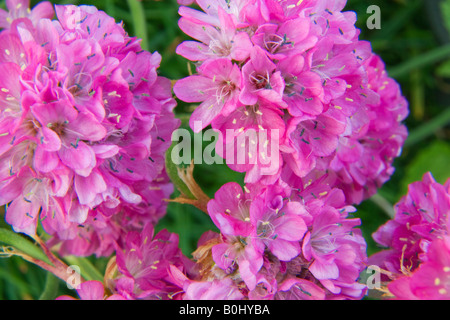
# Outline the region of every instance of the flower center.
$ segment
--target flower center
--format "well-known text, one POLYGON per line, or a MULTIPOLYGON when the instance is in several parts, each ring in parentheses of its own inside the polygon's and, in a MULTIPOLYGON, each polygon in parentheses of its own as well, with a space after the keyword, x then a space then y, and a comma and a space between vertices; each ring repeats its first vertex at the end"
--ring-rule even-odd
POLYGON ((273 236, 275 229, 274 225, 269 221, 258 221, 257 228, 257 236, 262 239, 273 239, 273 236))
POLYGON ((221 41, 214 39, 215 40, 211 40, 209 46, 210 50, 216 55, 222 57, 226 57, 230 55, 231 53, 231 44, 229 43, 225 43, 221 41))
POLYGON ((254 74, 250 75, 250 81, 254 87, 258 90, 265 89, 272 89, 270 82, 270 79, 269 74, 263 75, 259 74, 253 75, 254 74))
POLYGON ((223 103, 225 102, 225 98, 229 95, 235 90, 236 90, 236 86, 235 83, 234 83, 229 80, 224 80, 221 84, 217 89, 216 95, 218 104, 219 103, 223 103))
POLYGON ((62 123, 50 123, 46 126, 53 131, 58 134, 59 137, 64 137, 66 133, 66 124, 62 123))
POLYGON ((293 43, 292 42, 287 40, 287 35, 285 34, 282 38, 280 35, 274 34, 270 34, 265 38, 264 43, 267 50, 269 52, 273 54, 275 53, 284 46, 288 45, 292 47, 293 47, 293 43))

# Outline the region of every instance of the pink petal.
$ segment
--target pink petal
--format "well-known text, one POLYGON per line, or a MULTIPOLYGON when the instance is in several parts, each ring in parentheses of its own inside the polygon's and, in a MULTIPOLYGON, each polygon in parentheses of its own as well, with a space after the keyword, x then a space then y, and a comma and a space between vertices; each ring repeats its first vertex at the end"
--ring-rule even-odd
POLYGON ((210 51, 209 47, 204 44, 200 42, 194 41, 183 41, 176 49, 176 53, 191 61, 202 61, 206 60, 209 56, 209 51, 210 51))
POLYGON ((292 242, 281 239, 277 239, 269 242, 268 247, 269 249, 276 257, 282 261, 289 261, 296 257, 300 254, 301 250, 300 243, 298 242, 292 242))
POLYGON ((102 140, 106 136, 107 132, 104 126, 97 121, 94 116, 88 113, 80 113, 76 119, 68 124, 68 128, 73 131, 77 133, 79 138, 83 140, 96 141, 102 140))
POLYGON ((41 134, 39 147, 43 149, 48 152, 57 151, 61 148, 61 141, 57 133, 56 133, 52 130, 46 127, 42 127, 40 132, 41 134))
POLYGON ((23 197, 14 200, 8 207, 6 214, 5 219, 8 224, 12 225, 15 232, 22 232, 31 235, 35 234, 37 221, 39 212, 41 206, 36 201, 30 202, 32 201, 23 197))
POLYGON ((104 290, 105 290, 103 285, 100 281, 96 281, 92 280, 93 281, 87 281, 82 283, 77 291, 78 294, 82 300, 104 300, 104 294, 105 296, 104 290))
POLYGON ((45 173, 49 173, 55 169, 56 169, 59 163, 59 158, 57 153, 53 152, 47 151, 40 147, 37 147, 35 151, 34 160, 34 166, 36 170, 45 173))
POLYGON ((339 276, 339 269, 337 265, 333 262, 327 264, 319 262, 320 261, 316 260, 310 265, 309 270, 316 278, 320 280, 333 279, 337 279, 339 276))
POLYGON ((0 28, 3 29, 8 29, 10 27, 10 23, 7 20, 9 13, 6 11, 2 9, 0 9, 0 28))
POLYGON ((223 270, 227 270, 231 265, 234 261, 235 257, 231 255, 232 252, 229 245, 225 243, 214 245, 211 250, 212 254, 212 257, 217 266, 223 270))
POLYGON ((30 19, 34 21, 37 21, 41 19, 52 19, 55 13, 54 12, 53 6, 50 2, 46 1, 37 4, 32 10, 30 15, 30 19))
POLYGON ((56 103, 44 104, 35 104, 31 109, 33 114, 36 118, 43 126, 47 126, 49 124, 62 124, 68 121, 69 123, 75 119, 76 119, 78 112, 70 105, 66 102, 54 102, 56 103))
POLYGON ((88 216, 89 211, 89 207, 80 205, 80 203, 73 201, 72 205, 69 212, 69 216, 70 222, 74 222, 80 225, 86 222, 86 220, 88 216))
POLYGON ((178 98, 186 102, 199 102, 204 101, 211 96, 210 90, 214 85, 212 79, 201 76, 195 75, 177 81, 174 86, 173 90, 178 98))
POLYGON ((120 150, 120 148, 116 145, 105 145, 101 144, 103 145, 96 145, 92 146, 92 148, 98 158, 105 159, 111 158, 118 154, 120 150))
POLYGON ((218 99, 212 97, 203 102, 198 108, 196 108, 191 116, 189 121, 191 128, 194 128, 194 132, 197 133, 201 131, 204 128, 211 124, 211 123, 220 113, 224 105, 216 100, 218 99), (199 127, 195 125, 195 122, 200 122, 201 126, 199 127))
POLYGON ((75 170, 82 170, 90 167, 92 162, 95 162, 95 154, 90 147, 80 140, 75 146, 71 146, 65 147, 58 151, 58 154, 62 162, 69 167, 75 170))
POLYGON ((253 46, 251 41, 247 33, 245 32, 240 32, 235 36, 233 40, 234 42, 231 53, 231 57, 233 60, 240 61, 245 61, 250 55, 253 46))
POLYGON ((80 204, 84 204, 87 205, 91 204, 94 200, 97 194, 104 192, 108 188, 102 176, 96 171, 92 171, 92 173, 87 177, 75 176, 74 182, 75 188, 76 193, 77 193, 80 204))
POLYGON ((286 215, 281 218, 277 219, 277 223, 280 219, 282 221, 276 228, 276 232, 280 238, 289 241, 300 241, 303 237, 306 231, 307 231, 307 227, 304 221, 301 217, 297 216, 288 216, 286 215))

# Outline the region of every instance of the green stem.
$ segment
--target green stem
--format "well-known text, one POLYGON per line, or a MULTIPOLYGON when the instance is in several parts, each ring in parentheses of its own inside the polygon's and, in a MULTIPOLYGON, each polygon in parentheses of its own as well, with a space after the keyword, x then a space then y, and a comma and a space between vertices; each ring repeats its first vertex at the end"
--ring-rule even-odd
POLYGON ((57 277, 64 281, 68 281, 71 276, 68 272, 68 266, 66 265, 55 256, 50 251, 40 239, 36 235, 36 238, 44 251, 40 250, 36 245, 24 237, 7 229, 0 228, 0 242, 10 246, 8 247, 4 246, 0 248, 0 256, 6 257, 13 256, 18 256, 31 263, 32 263, 53 274, 57 277))
POLYGON ((389 68, 389 76, 394 78, 398 78, 402 76, 408 75, 411 71, 419 69, 428 66, 445 59, 450 57, 450 44, 442 46, 420 55, 413 58, 395 67, 389 68))
POLYGON ((142 39, 141 45, 143 50, 148 50, 148 38, 145 13, 142 2, 138 0, 127 0, 128 5, 130 9, 134 26, 134 33, 136 37, 142 39))
POLYGON ((390 203, 383 197, 379 194, 376 194, 370 198, 370 200, 380 207, 386 214, 390 219, 394 219, 395 215, 395 212, 392 204, 390 203))
POLYGON ((50 260, 44 253, 41 249, 32 242, 24 237, 18 234, 6 229, 0 228, 0 242, 13 247, 23 253, 31 257, 44 262, 48 264, 51 263, 50 260))
POLYGON ((97 280, 103 282, 103 276, 90 261, 86 258, 77 257, 73 256, 67 256, 63 258, 69 264, 73 266, 78 266, 80 269, 81 276, 88 281, 91 280, 97 280))
POLYGON ((196 199, 188 187, 179 176, 178 169, 179 168, 172 160, 172 152, 173 148, 177 145, 177 142, 175 141, 166 153, 166 157, 165 161, 166 171, 170 179, 176 188, 185 196, 190 199, 196 199))
POLYGON ((438 130, 442 128, 448 124, 450 124, 450 107, 447 107, 446 110, 436 117, 425 124, 415 129, 409 134, 408 138, 405 143, 405 147, 411 146, 421 141, 434 134, 438 130))
POLYGON ((6 283, 10 284, 6 287, 16 287, 18 288, 20 292, 28 292, 29 286, 29 284, 20 277, 17 277, 19 276, 13 274, 7 270, 0 269, 0 279, 3 279, 6 283))
POLYGON ((45 286, 44 290, 41 295, 40 294, 39 300, 53 300, 56 298, 59 286, 59 282, 60 280, 50 273, 47 273, 45 286))

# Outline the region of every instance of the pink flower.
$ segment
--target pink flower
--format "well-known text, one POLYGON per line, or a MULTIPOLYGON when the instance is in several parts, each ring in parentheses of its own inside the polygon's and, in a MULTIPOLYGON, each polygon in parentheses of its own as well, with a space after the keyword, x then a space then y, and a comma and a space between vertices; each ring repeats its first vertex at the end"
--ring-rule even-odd
POLYGON ((309 18, 302 17, 298 17, 293 19, 287 19, 281 23, 266 23, 259 26, 252 38, 252 42, 268 52, 269 57, 275 60, 282 60, 287 56, 291 57, 297 54, 301 54, 314 46, 318 40, 316 35, 310 29, 314 28, 309 18))
POLYGON ((220 147, 216 147, 216 152, 222 157, 227 160, 229 167, 238 172, 246 172, 245 183, 255 183, 267 178, 272 184, 277 180, 283 163, 282 154, 279 148, 285 138, 285 124, 282 117, 282 112, 270 103, 253 106, 243 106, 237 109, 228 116, 220 116, 213 121, 212 127, 220 132, 219 139, 217 143, 220 147))
MULTIPOLYGON (((179 21, 179 26, 181 30, 193 38, 200 41, 185 41, 177 47, 176 52, 181 55, 190 60, 199 61, 204 61, 208 59, 221 58, 226 58, 231 60, 242 61, 249 56, 252 46, 249 36, 246 32, 239 31, 234 17, 220 6, 216 6, 216 10, 212 16, 201 14, 196 10, 189 8, 181 7, 179 12, 182 17, 179 21)), ((209 3, 205 3, 211 12, 212 5, 209 3)))
MULTIPOLYGON (((41 126, 37 137, 38 141, 35 153, 34 166, 36 170, 47 173, 55 169, 58 165, 59 161, 76 172, 80 172, 84 176, 90 177, 91 186, 95 186, 96 182, 92 183, 95 178, 90 174, 89 170, 96 166, 96 162, 94 150, 88 145, 101 140, 106 136, 107 132, 105 128, 89 113, 78 113, 76 109, 71 106, 68 101, 58 101, 58 102, 46 104, 35 104, 32 109, 32 113, 41 126)), ((85 188, 90 186, 81 181, 82 192, 90 193, 85 188)), ((78 190, 80 199, 83 195, 80 188, 78 190)), ((89 204, 84 201, 84 197, 81 202, 83 204, 89 204)), ((77 179, 74 184, 77 188, 77 179)), ((106 186, 103 182, 104 189, 106 186)))
POLYGON ((336 174, 336 180, 335 184, 344 190, 348 199, 353 203, 359 203, 373 195, 390 177, 394 173, 393 163, 394 159, 399 156, 407 136, 407 129, 402 123, 408 114, 407 102, 403 96, 397 83, 387 76, 384 64, 378 56, 373 55, 365 63, 369 78, 368 87, 380 95, 380 100, 369 105, 353 117, 351 124, 352 133, 340 138, 336 155, 330 163, 330 167, 336 174))
POLYGON ((292 55, 280 61, 277 67, 280 69, 285 80, 285 87, 283 99, 287 104, 289 113, 294 116, 301 116, 305 114, 318 115, 322 113, 324 108, 324 89, 322 86, 322 80, 319 74, 311 71, 305 65, 306 62, 304 56, 299 54, 300 55, 292 55))
POLYGON ((394 295, 395 299, 406 300, 450 300, 450 238, 447 236, 442 239, 435 239, 430 245, 427 254, 427 260, 420 265, 412 274, 402 276, 389 283, 388 288, 390 293, 394 295))
POLYGON ((285 158, 287 164, 294 173, 301 177, 305 176, 315 168, 319 159, 325 157, 329 156, 335 152, 338 145, 339 136, 344 133, 346 125, 343 115, 337 115, 331 111, 322 114, 314 119, 308 119, 301 121, 301 118, 291 118, 288 124, 287 133, 289 143, 285 149, 289 150, 285 158))
POLYGON ((220 115, 227 115, 234 111, 237 107, 241 81, 239 68, 228 59, 216 59, 205 62, 197 71, 201 74, 188 77, 178 81, 174 87, 175 94, 181 99, 188 102, 202 102, 190 117, 190 125, 197 133, 199 129, 204 129, 215 119, 220 115), (198 127, 194 126, 197 121, 202 124, 198 127))
POLYGON ((174 266, 170 266, 170 275, 173 283, 177 285, 181 289, 173 297, 177 299, 190 300, 239 300, 244 297, 237 287, 233 283, 231 279, 227 278, 222 280, 208 281, 198 281, 190 280, 181 270, 174 266))
POLYGON ((252 235, 252 242, 262 255, 266 249, 282 261, 290 261, 301 252, 299 242, 303 237, 307 230, 307 226, 303 219, 299 214, 296 207, 289 203, 284 203, 282 190, 273 190, 269 189, 253 201, 250 208, 250 212, 251 222, 253 226, 252 235))
POLYGON ((280 107, 285 107, 282 101, 282 97, 285 87, 284 80, 283 80, 279 71, 276 71, 276 66, 267 56, 265 51, 258 47, 254 47, 252 51, 250 60, 246 63, 242 69, 243 87, 240 96, 240 101, 245 105, 253 105, 257 104, 259 99, 270 102, 274 104, 279 104, 280 107))
POLYGON ((375 241, 387 249, 373 255, 370 259, 372 264, 375 264, 388 271, 394 275, 403 274, 406 270, 413 271, 428 260, 428 253, 430 245, 436 240, 448 236, 448 213, 450 209, 450 197, 448 188, 436 182, 429 171, 424 176, 422 181, 415 182, 409 185, 408 192, 395 206, 395 217, 377 230, 373 235, 375 241))
POLYGON ((54 16, 54 12, 52 4, 50 2, 46 1, 41 2, 38 4, 30 11, 30 0, 6 0, 6 5, 8 12, 0 8, 0 28, 8 29, 15 20, 23 18, 27 18, 31 20, 35 24, 41 19, 50 19, 54 16))
MULTIPOLYGON (((103 285, 100 281, 87 281, 80 284, 79 288, 77 289, 77 293, 81 300, 127 300, 122 295, 115 294, 108 296, 105 295, 105 289, 103 285)), ((75 298, 68 296, 60 296, 55 300, 76 300, 75 298)))
MULTIPOLYGON (((208 211, 213 221, 222 233, 221 242, 212 247, 212 257, 216 264, 227 273, 234 272, 236 268, 239 268, 242 279, 252 288, 256 285, 256 274, 261 267, 263 262, 262 255, 255 247, 251 241, 251 237, 252 227, 250 215, 250 209, 248 205, 249 195, 243 192, 241 187, 235 183, 230 183, 225 185, 216 193, 216 197, 208 203, 208 211)), ((259 192, 255 189, 254 192, 259 192)))
POLYGON ((120 246, 116 246, 117 262, 118 269, 122 275, 114 279, 116 288, 115 290, 119 292, 123 289, 129 295, 137 299, 167 299, 169 293, 173 291, 173 286, 169 280, 169 266, 173 265, 179 267, 183 267, 183 257, 178 245, 178 236, 165 230, 161 231, 155 236, 152 224, 147 224, 141 233, 131 231, 127 233, 124 244, 120 246), (127 288, 128 284, 132 284, 131 291, 127 288))
POLYGON ((208 212, 221 234, 208 236, 208 240, 202 241, 196 253, 202 276, 207 281, 230 279, 239 287, 245 288, 249 299, 360 299, 365 295, 366 286, 357 282, 366 262, 366 244, 359 229, 354 228, 361 223, 359 219, 349 219, 347 214, 355 208, 346 206, 343 192, 337 189, 332 189, 320 180, 305 186, 297 184, 299 177, 289 180, 296 187, 292 189, 284 183, 267 186, 256 184, 247 184, 243 190, 237 183, 230 183, 223 186, 208 204, 208 212))
POLYGON ((302 279, 295 278, 291 278, 284 281, 279 287, 278 292, 276 296, 276 300, 325 300, 325 290, 320 287, 312 282, 302 279))
POLYGON ((346 205, 346 200, 342 191, 336 188, 331 188, 326 182, 326 176, 314 180, 315 176, 307 176, 306 184, 293 173, 289 176, 284 174, 282 178, 290 184, 294 189, 290 198, 291 204, 302 216, 308 228, 307 232, 301 241, 302 250, 300 255, 287 264, 287 274, 294 274, 306 266, 308 270, 306 279, 324 288, 327 299, 359 299, 363 297, 366 291, 365 285, 358 282, 360 272, 364 269, 367 262, 366 249, 366 243, 360 230, 356 228, 360 223, 360 219, 349 218, 349 213, 356 211, 353 207, 346 205))

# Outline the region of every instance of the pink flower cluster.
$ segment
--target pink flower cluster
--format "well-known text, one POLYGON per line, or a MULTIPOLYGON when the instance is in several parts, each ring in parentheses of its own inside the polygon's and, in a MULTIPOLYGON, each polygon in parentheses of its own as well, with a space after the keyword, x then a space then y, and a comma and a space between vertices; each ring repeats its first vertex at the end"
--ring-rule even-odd
POLYGON ((164 198, 170 197, 172 187, 164 171, 164 155, 171 142, 171 134, 179 125, 172 112, 176 104, 172 97, 170 81, 156 74, 162 56, 142 50, 138 39, 130 37, 114 19, 92 6, 56 6, 57 20, 50 20, 55 15, 52 6, 45 1, 30 11, 28 0, 11 0, 6 2, 9 12, 0 11, 0 24, 4 29, 0 34, 0 180, 0 205, 8 204, 5 220, 17 231, 33 235, 40 222, 47 233, 53 235, 52 245, 62 241, 61 252, 80 255, 111 255, 116 242, 121 242, 128 230, 142 230, 145 224, 157 222, 165 212, 164 198))
MULTIPOLYGON (((83 282, 77 291, 81 299, 222 299, 305 299, 362 299, 368 288, 358 280, 368 262, 365 241, 358 227, 362 221, 351 216, 355 205, 370 196, 393 174, 392 160, 399 155, 407 133, 402 123, 409 110, 396 82, 387 76, 382 60, 373 53, 369 44, 359 40, 355 13, 342 11, 347 1, 289 0, 179 0, 180 5, 198 4, 203 11, 181 6, 179 27, 196 41, 184 41, 177 49, 178 54, 197 63, 197 74, 177 81, 173 92, 183 101, 200 104, 189 121, 196 132, 210 126, 223 134, 224 153, 220 155, 228 159, 228 153, 249 158, 260 157, 255 163, 228 163, 233 170, 246 173, 245 188, 234 182, 222 186, 207 204, 207 212, 220 232, 207 231, 201 238, 191 261, 180 252, 177 235, 164 230, 155 233, 155 225, 167 210, 164 200, 174 191, 164 168, 164 155, 170 145, 172 132, 180 126, 172 111, 176 104, 171 92, 171 81, 157 75, 162 56, 142 50, 138 39, 130 37, 113 18, 91 6, 52 6, 46 1, 29 10, 29 0, 7 0, 8 11, 0 10, 0 102, 0 205, 7 205, 6 220, 16 231, 34 235, 39 224, 52 237, 48 245, 58 247, 61 254, 112 256, 103 281, 83 282), (234 142, 251 131, 268 133, 265 142, 249 140, 260 150, 255 154, 234 142), (277 165, 260 160, 269 156, 265 150, 276 144, 280 153, 270 155, 277 165), (236 135, 226 136, 231 129, 236 135)), ((375 233, 375 240, 391 249, 374 256, 395 278, 390 287, 392 294, 408 286, 407 297, 447 296, 450 289, 449 182, 444 188, 427 175, 422 183, 412 185, 409 195, 397 205, 397 217, 375 233), (422 274, 434 274, 433 287, 422 274)))
POLYGON ((366 244, 359 229, 354 228, 360 224, 360 220, 348 218, 349 212, 355 211, 353 207, 346 206, 343 191, 336 189, 332 189, 324 184, 315 183, 305 188, 293 189, 284 185, 273 185, 265 187, 260 184, 248 184, 243 189, 237 184, 232 182, 225 185, 216 193, 215 198, 208 203, 208 212, 221 234, 207 232, 200 240, 198 249, 194 254, 199 270, 199 277, 193 279, 185 276, 175 266, 171 266, 171 274, 182 290, 181 296, 185 299, 208 299, 212 297, 223 299, 359 299, 364 297, 366 286, 357 282, 366 261, 366 244))
POLYGON ((396 214, 394 219, 389 221, 378 230, 373 236, 377 243, 388 249, 382 251, 370 257, 370 263, 376 265, 385 270, 389 277, 385 280, 389 281, 388 288, 390 293, 398 299, 422 299, 427 300, 450 299, 450 187, 450 178, 444 186, 436 182, 430 173, 426 173, 422 180, 411 184, 407 195, 400 200, 395 206, 396 214))
POLYGON ((359 203, 372 195, 393 173, 392 161, 399 155, 407 134, 406 129, 401 123, 408 114, 407 104, 394 80, 387 76, 383 62, 372 51, 369 43, 358 40, 359 32, 355 27, 356 15, 352 12, 342 12, 346 0, 323 1, 311 0, 306 1, 242 0, 231 1, 199 0, 200 11, 184 6, 180 7, 179 27, 193 39, 179 45, 177 53, 197 64, 197 73, 177 82, 174 88, 177 98, 190 103, 200 103, 190 119, 192 128, 197 131, 210 125, 213 129, 222 133, 225 152, 223 156, 228 160, 230 152, 237 157, 243 156, 247 160, 244 164, 228 161, 233 170, 246 173, 246 183, 272 184, 283 175, 283 171, 293 172, 300 178, 316 179, 329 172, 328 183, 343 188, 350 203, 359 203), (258 142, 258 157, 247 148, 235 143, 239 136, 244 136, 251 131, 267 132, 269 142, 258 142), (273 163, 264 162, 271 144, 278 144, 279 153, 270 155, 273 163), (235 135, 226 134, 232 129, 235 135), (198 120, 202 126, 194 126, 198 120))
POLYGON ((116 245, 116 256, 112 261, 105 277, 104 289, 100 290, 100 283, 85 285, 79 291, 80 297, 91 296, 116 299, 121 298, 129 300, 141 299, 228 300, 250 299, 255 300, 288 300, 361 299, 366 293, 366 285, 359 282, 359 276, 367 264, 366 243, 359 230, 360 220, 348 216, 356 209, 346 205, 343 191, 329 187, 320 180, 308 186, 299 185, 294 189, 284 184, 265 186, 258 184, 247 184, 244 188, 233 182, 223 185, 208 204, 208 213, 221 233, 208 231, 200 238, 197 249, 193 254, 193 261, 184 256, 178 247, 178 236, 164 230, 155 235, 153 226, 148 223, 141 232, 128 232, 123 245, 116 245))
MULTIPOLYGON (((402 123, 408 112, 407 104, 394 80, 388 77, 381 59, 372 53, 369 43, 359 41, 353 13, 342 11, 346 1, 282 1, 260 0, 222 1, 197 0, 204 13, 185 6, 180 8, 180 28, 197 41, 185 41, 176 49, 179 54, 197 63, 197 74, 178 81, 173 88, 177 97, 189 103, 201 103, 190 118, 191 127, 197 132, 210 125, 225 136, 230 128, 237 132, 232 141, 252 130, 269 132, 268 144, 279 144, 278 165, 267 175, 267 164, 229 164, 232 169, 246 173, 245 189, 233 182, 223 185, 207 206, 208 214, 220 232, 206 232, 200 239, 192 261, 183 256, 178 248, 178 237, 164 230, 154 236, 154 229, 149 223, 141 233, 129 232, 122 245, 116 245, 116 271, 105 285, 112 296, 128 299, 184 299, 191 300, 214 299, 361 299, 366 293, 366 285, 359 282, 359 276, 367 264, 366 243, 359 230, 360 220, 350 217, 355 208, 348 203, 358 203, 373 194, 393 173, 392 162, 398 156, 407 133, 402 123)), ((249 158, 253 156, 245 147, 234 144, 233 153, 244 152, 249 158)), ((227 155, 229 140, 228 136, 219 142, 224 144, 227 155)), ((193 1, 180 1, 188 6, 193 1)))
MULTIPOLYGON (((167 300, 176 299, 180 289, 173 279, 169 268, 173 268, 184 274, 188 274, 191 278, 195 276, 194 263, 182 254, 178 246, 178 235, 163 230, 155 235, 153 225, 149 223, 140 231, 129 231, 121 244, 115 243, 116 254, 109 262, 103 282, 97 281, 86 281, 81 283, 77 289, 78 296, 83 300, 167 300)), ((56 300, 74 300, 72 296, 60 296, 56 300)))

